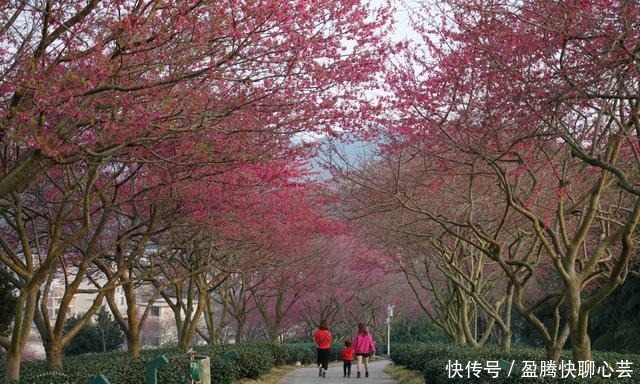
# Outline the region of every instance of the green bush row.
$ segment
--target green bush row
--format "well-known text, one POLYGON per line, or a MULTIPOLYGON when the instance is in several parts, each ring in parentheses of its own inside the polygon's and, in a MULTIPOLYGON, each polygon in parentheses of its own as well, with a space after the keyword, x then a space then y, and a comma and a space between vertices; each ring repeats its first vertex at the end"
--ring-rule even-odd
MULTIPOLYGON (((170 362, 158 369, 158 384, 167 384, 184 383, 188 370, 188 362, 185 354, 176 348, 161 348, 163 349, 143 350, 140 357, 133 359, 123 352, 119 352, 88 354, 63 358, 63 372, 50 372, 44 360, 22 363, 20 384, 68 384, 66 383, 83 384, 90 378, 101 374, 105 375, 112 384, 143 384, 146 364, 161 355, 165 355, 170 362)), ((204 346, 195 347, 196 353, 209 356, 212 382, 218 384, 227 384, 242 378, 257 378, 275 366, 300 363, 307 364, 315 361, 315 350, 305 345, 237 344, 236 345, 204 346), (237 351, 237 356, 225 360, 222 355, 231 350, 237 351)), ((0 382, 5 382, 4 363, 0 369, 0 382)))
MULTIPOLYGON (((516 347, 507 353, 495 346, 489 346, 477 349, 469 346, 462 346, 444 343, 431 343, 423 345, 405 344, 392 346, 391 359, 395 364, 402 365, 410 369, 422 372, 428 384, 451 383, 514 383, 522 381, 540 383, 636 383, 640 382, 640 355, 593 351, 593 356, 595 368, 593 375, 586 374, 582 377, 570 378, 561 378, 560 366, 556 364, 556 378, 552 377, 548 374, 542 378, 540 372, 540 363, 547 360, 545 350, 540 348, 516 347), (529 373, 523 371, 525 361, 532 361, 536 363, 536 377, 528 377, 529 373), (618 366, 617 362, 630 361, 630 378, 618 377, 622 371, 626 371, 625 366, 618 366), (493 362, 498 361, 500 369, 494 370, 486 367, 491 367, 493 363, 488 366, 487 361, 493 362), (476 368, 480 367, 479 378, 474 375, 473 365, 477 361, 476 368), (597 371, 600 366, 605 374, 610 374, 610 377, 605 377, 597 371), (490 371, 498 372, 498 378, 493 377, 490 371), (609 364, 610 369, 605 366, 605 362, 609 364), (511 376, 507 375, 511 369, 511 376)), ((566 350, 562 352, 561 360, 568 362, 571 358, 571 352, 566 350)), ((574 364, 576 369, 573 373, 578 377, 578 364, 574 364)))

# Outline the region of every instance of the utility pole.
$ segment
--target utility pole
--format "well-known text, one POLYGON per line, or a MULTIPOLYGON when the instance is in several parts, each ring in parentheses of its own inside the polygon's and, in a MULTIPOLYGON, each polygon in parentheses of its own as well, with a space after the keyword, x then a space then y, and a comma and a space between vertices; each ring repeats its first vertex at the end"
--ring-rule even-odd
POLYGON ((387 308, 387 316, 386 320, 387 324, 387 355, 390 356, 390 331, 391 331, 390 327, 391 319, 393 316, 393 312, 394 306, 389 304, 387 308))

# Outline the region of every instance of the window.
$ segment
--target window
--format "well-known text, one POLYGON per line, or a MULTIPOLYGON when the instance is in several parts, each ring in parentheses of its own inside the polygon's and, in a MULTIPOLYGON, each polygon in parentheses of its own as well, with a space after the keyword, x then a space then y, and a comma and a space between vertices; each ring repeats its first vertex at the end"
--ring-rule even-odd
POLYGON ((158 317, 160 316, 160 308, 156 306, 152 306, 154 307, 151 307, 151 316, 158 317))

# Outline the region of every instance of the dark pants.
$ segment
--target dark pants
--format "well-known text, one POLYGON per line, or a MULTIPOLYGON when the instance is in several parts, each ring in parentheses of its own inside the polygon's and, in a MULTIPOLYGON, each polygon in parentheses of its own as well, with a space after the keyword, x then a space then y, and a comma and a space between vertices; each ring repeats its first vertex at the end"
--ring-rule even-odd
POLYGON ((317 364, 322 366, 324 370, 328 370, 328 366, 330 351, 329 349, 317 349, 317 364))
POLYGON ((351 368, 352 362, 350 361, 345 361, 347 360, 343 361, 343 371, 345 376, 350 376, 351 372, 351 368))

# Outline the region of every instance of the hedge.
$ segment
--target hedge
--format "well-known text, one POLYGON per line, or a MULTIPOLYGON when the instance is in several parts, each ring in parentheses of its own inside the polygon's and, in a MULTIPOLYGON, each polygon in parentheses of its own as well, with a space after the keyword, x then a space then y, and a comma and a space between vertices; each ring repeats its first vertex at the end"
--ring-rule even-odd
MULTIPOLYGON (((529 348, 517 347, 506 353, 496 346, 490 346, 478 349, 467 346, 461 346, 443 343, 431 343, 423 345, 392 345, 391 358, 395 364, 402 365, 412 370, 421 371, 427 384, 452 383, 511 383, 522 382, 549 383, 636 383, 640 382, 640 355, 593 351, 593 357, 596 367, 603 367, 606 361, 614 371, 609 378, 602 377, 597 371, 590 377, 580 377, 563 379, 559 379, 560 371, 558 366, 556 372, 556 378, 550 377, 522 377, 523 361, 536 361, 538 376, 540 372, 540 362, 547 360, 545 350, 540 348, 529 348), (621 361, 630 361, 631 378, 618 378, 616 363, 621 361), (487 369, 487 361, 501 361, 497 379, 490 374, 487 369), (478 378, 465 369, 468 363, 477 362, 480 369, 478 378), (449 363, 459 363, 461 368, 460 375, 453 375, 457 370, 447 369, 449 363), (508 370, 512 370, 511 375, 507 377, 508 370)), ((571 352, 564 350, 560 359, 566 362, 571 361, 571 352)))
MULTIPOLYGON (((63 372, 49 372, 45 361, 24 362, 21 366, 21 377, 20 384, 83 384, 91 377, 104 374, 112 384, 144 384, 144 372, 146 364, 161 355, 168 356, 170 363, 158 369, 158 384, 167 384, 184 383, 187 373, 188 365, 186 354, 176 348, 160 348, 162 349, 143 350, 139 358, 132 359, 124 352, 119 352, 88 354, 63 358, 63 372)), ((257 378, 275 366, 300 363, 307 364, 315 361, 315 350, 303 345, 241 344, 208 347, 200 346, 194 348, 197 353, 209 356, 212 379, 215 384, 227 384, 242 378, 257 378), (234 349, 238 355, 229 361, 223 360, 223 353, 234 349)), ((5 383, 4 363, 0 368, 0 382, 5 383)))

